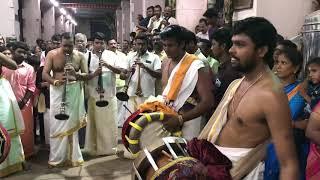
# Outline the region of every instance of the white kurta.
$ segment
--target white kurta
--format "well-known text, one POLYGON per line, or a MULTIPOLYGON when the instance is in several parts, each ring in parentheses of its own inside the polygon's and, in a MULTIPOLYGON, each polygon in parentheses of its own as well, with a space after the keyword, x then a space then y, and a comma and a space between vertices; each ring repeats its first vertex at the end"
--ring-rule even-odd
MULTIPOLYGON (((109 102, 108 106, 104 107, 96 107, 96 101, 99 100, 99 93, 95 90, 98 86, 98 77, 94 78, 88 82, 89 95, 88 108, 88 122, 86 132, 85 151, 92 155, 110 155, 116 153, 117 139, 117 101, 115 96, 116 90, 116 74, 103 66, 102 72, 103 70, 102 76, 103 82, 104 96, 103 100, 107 100, 109 102)), ((105 50, 102 55, 101 59, 109 64, 114 67, 121 67, 121 62, 118 55, 113 52, 108 50, 105 50)), ((89 70, 93 73, 99 66, 99 60, 97 55, 92 54, 91 59, 89 70)))
MULTIPOLYGON (((128 91, 129 100, 128 101, 128 107, 131 111, 135 111, 137 110, 139 105, 145 101, 149 96, 155 96, 155 84, 156 78, 152 77, 145 69, 141 68, 140 69, 140 83, 142 91, 143 96, 139 97, 135 94, 138 86, 138 78, 139 80, 138 71, 138 67, 136 67, 135 71, 129 84, 128 91)), ((147 67, 155 71, 161 69, 161 61, 158 55, 155 54, 150 52, 146 52, 145 54, 140 57, 139 57, 141 62, 147 67)), ((138 57, 137 53, 136 55, 130 57, 130 59, 128 59, 128 64, 126 65, 126 69, 130 69, 134 64, 138 57)), ((128 111, 126 117, 127 117, 131 116, 129 112, 128 111)))

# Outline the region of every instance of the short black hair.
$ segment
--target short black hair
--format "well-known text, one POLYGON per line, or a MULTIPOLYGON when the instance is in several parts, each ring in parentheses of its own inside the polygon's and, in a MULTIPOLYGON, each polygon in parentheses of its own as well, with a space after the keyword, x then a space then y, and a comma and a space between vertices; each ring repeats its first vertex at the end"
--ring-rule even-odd
POLYGON ((279 55, 283 54, 285 57, 289 59, 289 61, 294 65, 292 66, 299 67, 299 69, 297 73, 295 74, 298 74, 300 70, 303 63, 303 58, 301 54, 297 49, 298 48, 294 48, 286 46, 281 50, 279 55))
POLYGON ((211 43, 213 39, 214 40, 217 41, 220 45, 225 44, 225 50, 227 51, 231 48, 232 44, 231 37, 232 39, 232 35, 230 30, 226 28, 220 28, 211 34, 210 35, 210 39, 211 43))
POLYGON ((191 31, 187 30, 185 33, 185 38, 187 43, 192 42, 196 44, 197 44, 197 38, 195 34, 196 33, 194 33, 191 31))
POLYGON ((73 35, 69 32, 65 32, 61 34, 61 39, 69 39, 74 40, 74 39, 73 35))
POLYGON ((139 39, 142 40, 147 43, 148 41, 148 36, 144 33, 139 33, 135 38, 135 40, 139 39))
POLYGON ((218 11, 214 8, 211 8, 207 9, 205 13, 204 12, 203 16, 209 18, 215 17, 218 17, 218 11))
POLYGON ((212 47, 211 46, 211 42, 209 40, 200 38, 198 41, 201 43, 204 43, 207 47, 208 48, 212 47))
POLYGON ((7 50, 12 51, 9 47, 1 46, 0 47, 0 51, 1 53, 7 50))
POLYGON ((154 10, 154 6, 149 6, 147 9, 147 10, 152 9, 153 12, 154 10))
POLYGON ((277 38, 277 43, 278 43, 284 40, 284 37, 282 35, 278 34, 277 33, 276 40, 277 38))
POLYGON ((105 36, 102 32, 95 32, 92 38, 94 42, 95 38, 96 39, 105 41, 106 37, 105 36))
POLYGON ((162 10, 162 9, 160 5, 156 5, 155 7, 154 5, 154 10, 156 8, 160 9, 161 12, 162 10))
POLYGON ((29 49, 28 45, 24 42, 20 41, 15 41, 17 42, 13 42, 12 46, 12 50, 14 51, 19 48, 26 50, 24 51, 29 51, 29 49))
POLYGON ((289 40, 283 40, 279 42, 278 41, 278 45, 281 45, 285 47, 289 47, 292 48, 297 49, 298 47, 296 44, 289 40))
POLYGON ((314 57, 312 58, 311 58, 307 64, 307 66, 312 65, 310 64, 315 64, 320 66, 320 57, 314 57))
POLYGON ((203 22, 207 25, 208 25, 207 20, 205 18, 201 18, 199 21, 199 23, 203 22))
POLYGON ((233 35, 244 34, 248 36, 252 40, 256 47, 257 48, 264 47, 264 46, 268 47, 268 51, 264 57, 264 62, 267 64, 274 60, 272 58, 274 50, 276 46, 277 38, 276 40, 277 35, 277 31, 275 27, 266 19, 262 17, 250 17, 243 20, 238 21, 235 25, 233 29, 233 35))
POLYGON ((132 32, 128 35, 134 38, 135 36, 136 38, 136 32, 132 32))
POLYGON ((37 41, 36 42, 39 46, 41 42, 42 43, 45 41, 43 39, 39 38, 35 40, 37 41))
POLYGON ((185 28, 181 26, 177 25, 169 25, 159 34, 161 39, 164 40, 171 38, 175 39, 179 44, 182 42, 186 42, 185 35, 188 30, 185 28))
POLYGON ((128 41, 130 40, 125 40, 127 39, 123 40, 123 42, 131 43, 128 41))
POLYGON ((51 37, 51 41, 61 41, 61 35, 59 34, 55 34, 51 37))

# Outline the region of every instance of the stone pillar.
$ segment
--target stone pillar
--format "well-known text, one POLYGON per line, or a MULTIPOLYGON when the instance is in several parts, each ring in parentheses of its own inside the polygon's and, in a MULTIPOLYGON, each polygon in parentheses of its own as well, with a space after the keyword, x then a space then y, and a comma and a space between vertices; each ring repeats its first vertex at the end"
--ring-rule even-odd
POLYGON ((132 22, 132 16, 130 16, 130 2, 128 1, 123 1, 121 2, 122 12, 122 39, 121 43, 124 40, 130 40, 129 37, 130 31, 131 33, 130 28, 130 22, 132 22))
POLYGON ((55 33, 55 9, 53 5, 51 8, 50 8, 45 12, 43 12, 43 17, 42 21, 43 27, 43 34, 42 36, 44 40, 50 40, 51 38, 55 33))
POLYGON ((122 20, 123 8, 121 5, 121 9, 117 9, 116 12, 116 27, 117 35, 116 39, 117 37, 117 42, 121 42, 123 41, 122 37, 123 38, 122 20))
POLYGON ((40 21, 41 21, 40 1, 41 0, 29 0, 22 3, 24 3, 23 14, 24 22, 23 27, 24 37, 27 44, 32 46, 36 45, 36 40, 37 38, 41 38, 41 25, 40 21))
POLYGON ((0 35, 4 36, 4 38, 9 37, 14 37, 18 38, 20 36, 16 36, 15 27, 15 9, 14 4, 15 6, 14 0, 6 0, 8 1, 3 1, 0 7, 1 26, 0 31, 0 35))
POLYGON ((59 33, 60 34, 64 32, 65 32, 65 26, 64 28, 65 23, 64 23, 65 21, 65 17, 63 15, 59 15, 61 16, 58 16, 55 22, 55 33, 59 33))
POLYGON ((185 0, 176 0, 176 18, 179 24, 194 32, 195 27, 203 16, 202 17, 203 13, 207 10, 207 0, 188 1, 188 3, 187 4, 185 0))

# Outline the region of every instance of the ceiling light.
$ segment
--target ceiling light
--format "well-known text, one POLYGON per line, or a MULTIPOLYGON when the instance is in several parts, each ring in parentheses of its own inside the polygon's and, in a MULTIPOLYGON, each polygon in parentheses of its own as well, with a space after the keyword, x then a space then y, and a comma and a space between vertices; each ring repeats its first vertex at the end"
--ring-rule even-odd
POLYGON ((55 0, 50 0, 51 3, 56 7, 60 6, 59 5, 59 3, 55 0))
POLYGON ((66 10, 63 8, 61 8, 59 9, 62 14, 65 15, 67 14, 66 10))

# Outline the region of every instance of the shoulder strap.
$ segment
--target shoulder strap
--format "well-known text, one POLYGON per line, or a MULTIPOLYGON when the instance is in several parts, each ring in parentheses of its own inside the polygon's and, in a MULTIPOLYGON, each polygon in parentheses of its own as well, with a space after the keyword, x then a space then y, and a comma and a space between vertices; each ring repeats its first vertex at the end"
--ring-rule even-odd
POLYGON ((88 70, 90 68, 91 56, 91 51, 89 51, 88 60, 88 70))

